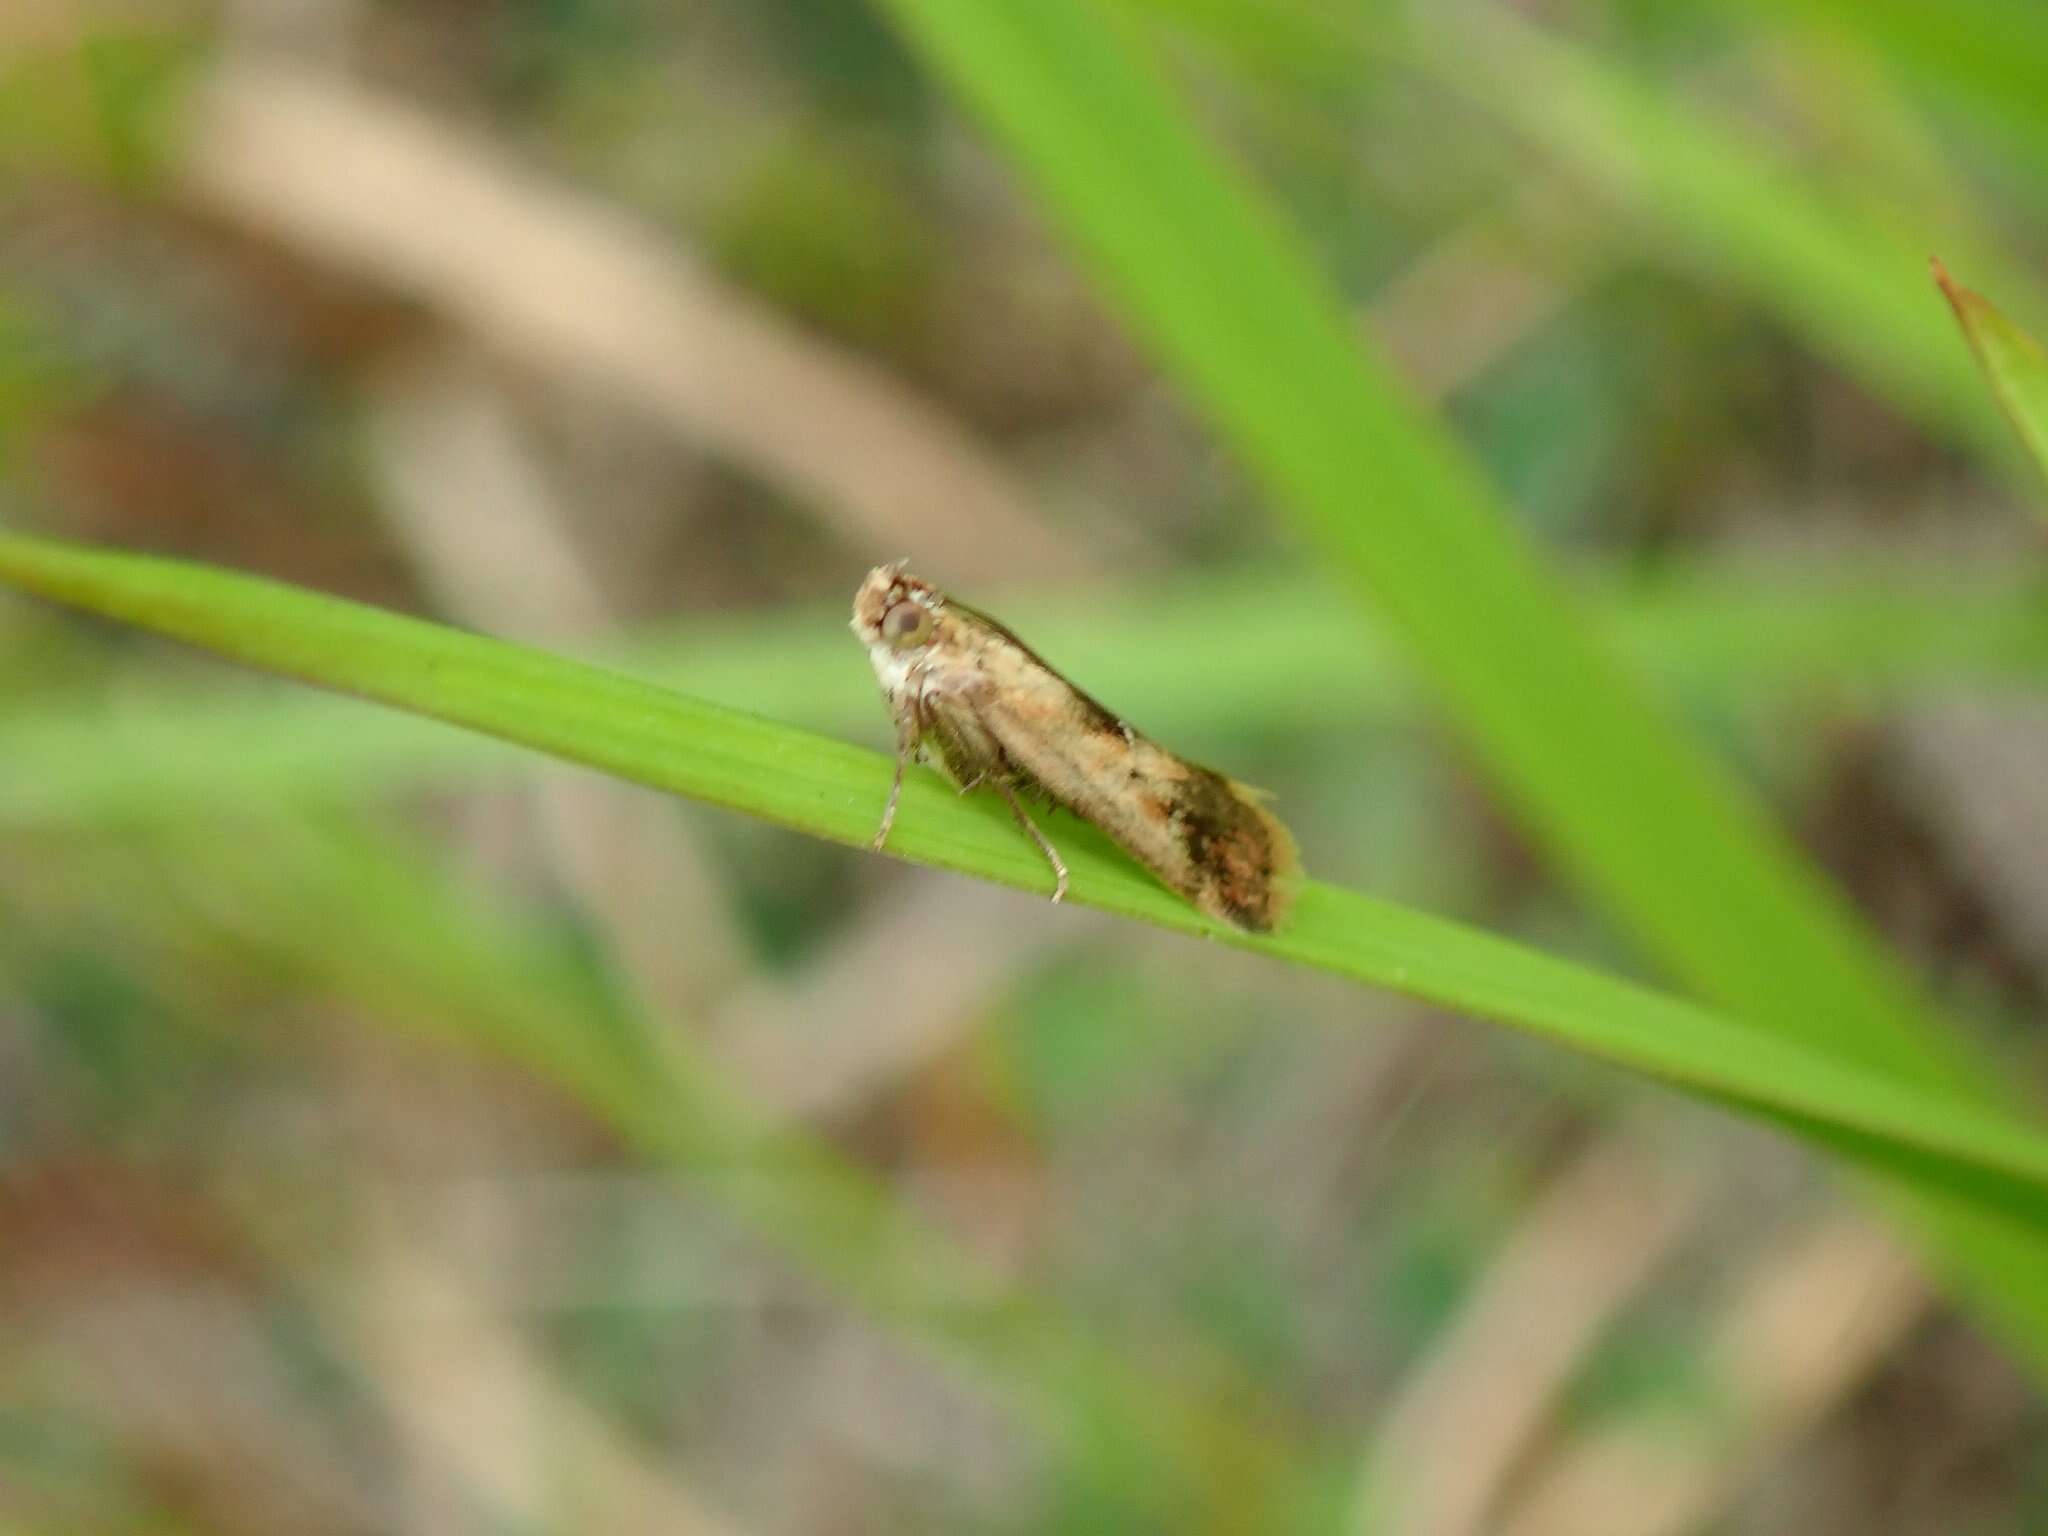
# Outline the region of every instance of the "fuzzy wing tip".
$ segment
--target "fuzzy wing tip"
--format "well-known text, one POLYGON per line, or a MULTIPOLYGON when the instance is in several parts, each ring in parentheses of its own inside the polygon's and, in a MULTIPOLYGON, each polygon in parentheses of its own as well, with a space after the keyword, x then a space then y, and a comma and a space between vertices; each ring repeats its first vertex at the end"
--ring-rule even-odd
POLYGON ((1268 826, 1274 849, 1273 867, 1269 880, 1268 920, 1262 932, 1271 933, 1283 924, 1291 913, 1307 878, 1300 857, 1298 844, 1285 823, 1261 807, 1261 812, 1268 826))
POLYGON ((1264 869, 1249 889, 1227 893, 1223 908, 1214 914, 1246 931, 1261 934, 1275 933, 1288 918, 1306 880, 1296 840, 1287 826, 1261 803, 1270 796, 1231 780, 1231 787, 1263 832, 1267 850, 1264 869))

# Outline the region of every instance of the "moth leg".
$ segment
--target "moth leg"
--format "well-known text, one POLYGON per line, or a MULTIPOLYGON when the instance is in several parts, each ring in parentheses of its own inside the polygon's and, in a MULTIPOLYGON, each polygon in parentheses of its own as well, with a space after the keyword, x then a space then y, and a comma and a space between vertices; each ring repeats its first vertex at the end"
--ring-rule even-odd
POLYGON ((899 745, 892 785, 878 829, 871 841, 871 848, 878 852, 884 848, 897 811, 908 753, 899 745))
POLYGON ((896 761, 891 789, 879 827, 871 842, 872 849, 879 852, 884 848, 896 815, 907 762, 917 751, 923 732, 923 690, 920 676, 919 687, 906 698, 907 708, 899 707, 894 711, 898 737, 896 761))
POLYGON ((1055 849, 1027 815, 1011 788, 998 777, 987 780, 1001 794, 1016 820, 1031 837, 1046 857, 1055 875, 1056 885, 1051 900, 1056 904, 1063 898, 1068 886, 1068 870, 1055 849))

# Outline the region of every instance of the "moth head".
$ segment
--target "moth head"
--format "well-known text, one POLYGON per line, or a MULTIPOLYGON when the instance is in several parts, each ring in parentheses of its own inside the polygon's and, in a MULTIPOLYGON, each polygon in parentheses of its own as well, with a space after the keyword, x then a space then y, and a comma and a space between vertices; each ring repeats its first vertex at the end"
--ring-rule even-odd
POLYGON ((935 634, 943 601, 935 589, 907 572, 901 562, 872 570, 855 596, 851 627, 864 643, 893 652, 910 652, 930 643, 935 634))

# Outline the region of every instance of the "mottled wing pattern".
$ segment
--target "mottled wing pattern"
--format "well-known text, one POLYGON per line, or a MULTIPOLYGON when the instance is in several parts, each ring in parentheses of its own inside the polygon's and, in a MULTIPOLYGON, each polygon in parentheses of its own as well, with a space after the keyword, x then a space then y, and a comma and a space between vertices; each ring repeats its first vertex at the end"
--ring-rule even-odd
POLYGON ((1298 883, 1299 857, 1287 829, 1232 780, 1169 753, 1058 677, 1024 646, 1005 635, 1008 644, 989 647, 974 685, 961 689, 956 709, 973 717, 973 728, 993 743, 1014 784, 1034 784, 1055 802, 1100 827, 1169 886, 1215 917, 1263 932, 1283 918, 1298 883), (1044 686, 1045 676, 1059 683, 1058 689, 1044 686))
POLYGON ((856 594, 851 626, 864 642, 897 724, 898 769, 874 842, 884 847, 899 801, 903 764, 913 756, 939 766, 963 789, 986 785, 1008 801, 1012 813, 1045 854, 1055 874, 1055 902, 1067 889, 1066 865, 1020 803, 1020 795, 1038 795, 1097 825, 1174 890, 1217 919, 1265 932, 1283 919, 1299 881, 1299 862, 1290 834, 1241 785, 1160 748, 1056 672, 1004 626, 914 577, 900 564, 873 569, 856 594))

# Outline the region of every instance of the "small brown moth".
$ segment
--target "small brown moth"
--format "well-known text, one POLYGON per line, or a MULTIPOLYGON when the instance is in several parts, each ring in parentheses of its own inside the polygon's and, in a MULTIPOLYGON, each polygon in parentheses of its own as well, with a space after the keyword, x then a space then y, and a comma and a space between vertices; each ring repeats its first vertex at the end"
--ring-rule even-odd
POLYGON ((1055 903, 1067 891, 1067 870, 1058 853, 1027 814, 1019 796, 1039 795, 1100 827, 1168 886, 1206 913, 1252 932, 1270 932, 1287 913, 1300 874, 1296 845, 1284 825, 1257 803, 1256 792, 1164 750, 1063 678, 1002 625, 914 577, 899 563, 872 569, 855 596, 851 628, 866 646, 898 731, 896 775, 873 847, 884 846, 894 819, 908 760, 934 762, 964 793, 983 784, 995 790, 1045 855, 1055 875, 1055 903))

